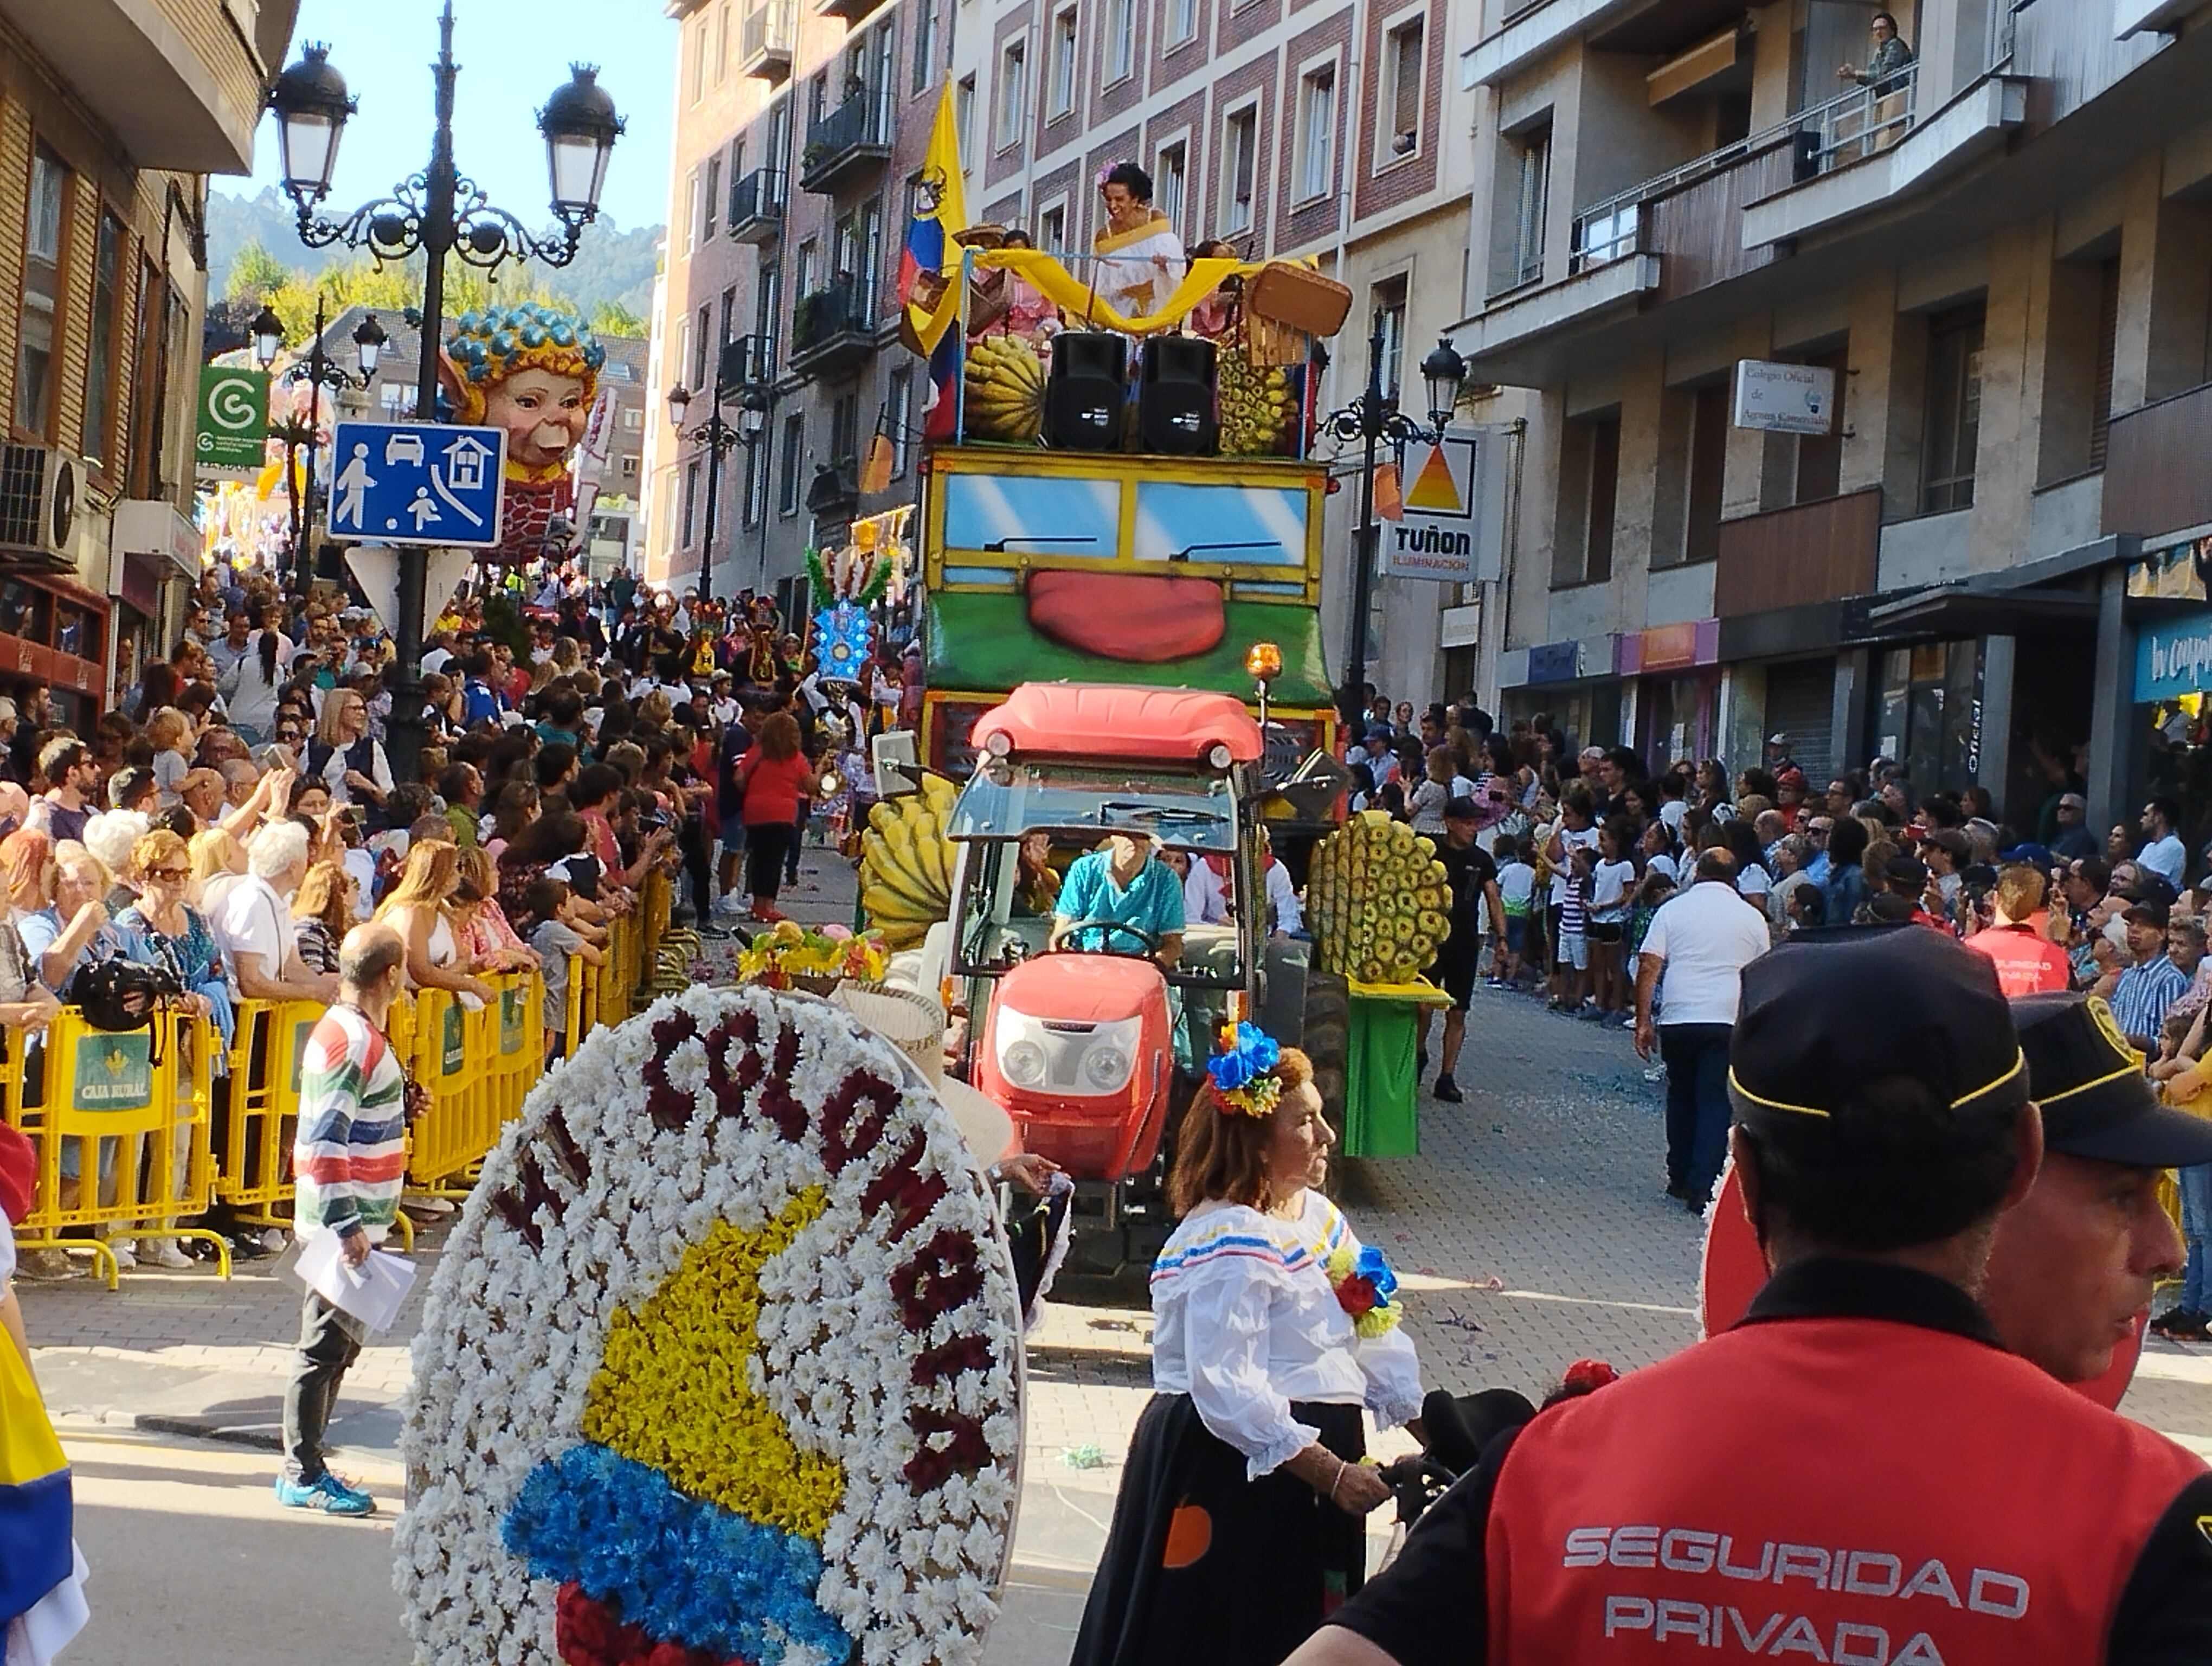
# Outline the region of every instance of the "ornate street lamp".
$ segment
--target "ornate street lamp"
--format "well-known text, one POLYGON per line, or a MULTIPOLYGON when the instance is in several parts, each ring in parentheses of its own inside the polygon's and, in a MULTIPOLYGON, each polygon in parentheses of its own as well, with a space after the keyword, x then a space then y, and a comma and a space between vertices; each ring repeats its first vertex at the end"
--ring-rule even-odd
POLYGON ((271 305, 265 301, 249 327, 256 364, 265 372, 272 367, 284 344, 284 329, 282 320, 275 313, 271 305))
MULTIPOLYGON (((435 119, 429 164, 381 198, 334 219, 322 216, 344 125, 357 106, 323 46, 313 45, 276 79, 268 101, 277 120, 284 188, 295 204, 299 236, 309 246, 366 247, 381 261, 422 252, 425 266, 416 406, 417 420, 434 420, 436 406, 446 260, 448 253, 489 272, 511 259, 535 259, 559 268, 575 258, 583 228, 596 218, 609 157, 624 125, 590 66, 576 65, 538 113, 538 127, 546 143, 551 210, 561 226, 557 234, 536 234, 515 216, 492 204, 455 164, 452 129, 458 65, 452 55, 453 18, 451 0, 446 0, 440 20, 441 48, 433 67, 435 119)), ((398 550, 398 619, 392 621, 398 678, 388 735, 393 769, 403 781, 415 778, 422 735, 420 668, 427 550, 404 545, 398 550)), ((374 342, 355 337, 369 364, 384 344, 380 330, 374 342)))
POLYGON ((1385 342, 1384 321, 1378 313, 1370 334, 1369 374, 1365 389, 1356 401, 1322 417, 1318 428, 1341 444, 1355 441, 1364 443, 1358 559, 1355 565, 1352 620, 1345 681, 1339 693, 1339 708, 1349 745, 1364 721, 1367 638, 1378 532, 1374 513, 1374 486, 1378 447, 1387 441, 1395 450, 1415 441, 1439 444, 1449 424, 1465 368, 1463 361, 1445 338, 1420 366, 1428 391, 1430 423, 1425 426, 1401 414, 1382 392, 1380 370, 1385 342))

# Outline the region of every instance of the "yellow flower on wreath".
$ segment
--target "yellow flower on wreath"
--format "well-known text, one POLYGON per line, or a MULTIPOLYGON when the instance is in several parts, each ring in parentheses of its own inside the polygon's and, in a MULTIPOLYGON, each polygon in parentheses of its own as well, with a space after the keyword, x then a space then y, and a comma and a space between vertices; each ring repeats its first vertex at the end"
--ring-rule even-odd
POLYGON ((747 1364, 757 1352, 761 1268, 823 1211, 827 1200, 821 1188, 802 1191, 768 1226, 750 1234, 721 1221, 687 1251, 678 1268, 638 1308, 617 1310, 607 1329, 602 1365, 590 1386, 580 1431, 585 1437, 664 1474, 681 1493, 720 1505, 750 1519, 818 1541, 842 1499, 845 1481, 842 1467, 826 1456, 799 1450, 780 1416, 751 1387, 747 1364))

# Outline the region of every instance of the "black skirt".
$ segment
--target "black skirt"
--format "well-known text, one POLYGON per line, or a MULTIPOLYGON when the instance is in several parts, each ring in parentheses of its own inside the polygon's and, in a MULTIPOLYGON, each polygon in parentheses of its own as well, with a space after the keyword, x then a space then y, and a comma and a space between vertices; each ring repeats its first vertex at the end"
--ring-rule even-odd
MULTIPOLYGON (((1278 1666, 1364 1583, 1364 1526, 1284 1469, 1248 1481, 1245 1456, 1207 1431, 1187 1394, 1154 1395, 1136 1426, 1106 1545, 1089 1597, 1071 1666, 1278 1666)), ((1364 1455, 1362 1410, 1357 1406, 1292 1402, 1293 1417, 1319 1432, 1323 1446, 1349 1462, 1364 1455)))

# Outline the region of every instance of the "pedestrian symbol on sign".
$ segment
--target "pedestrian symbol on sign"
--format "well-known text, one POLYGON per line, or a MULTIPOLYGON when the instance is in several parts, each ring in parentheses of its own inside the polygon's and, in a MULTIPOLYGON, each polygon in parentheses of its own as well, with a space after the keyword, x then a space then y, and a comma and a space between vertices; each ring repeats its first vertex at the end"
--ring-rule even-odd
POLYGON ((336 454, 345 461, 332 483, 330 524, 333 536, 388 543, 483 548, 496 545, 506 435, 501 429, 425 424, 348 423, 338 424, 334 436, 336 454))

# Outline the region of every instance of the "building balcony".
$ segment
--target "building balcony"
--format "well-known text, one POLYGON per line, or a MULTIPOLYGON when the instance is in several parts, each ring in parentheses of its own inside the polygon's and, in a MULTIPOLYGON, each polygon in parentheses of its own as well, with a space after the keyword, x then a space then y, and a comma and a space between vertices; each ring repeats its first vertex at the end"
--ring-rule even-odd
POLYGON ((825 287, 802 295, 794 306, 788 362, 790 370, 802 376, 830 375, 854 366, 876 350, 873 297, 869 287, 851 277, 838 277, 825 287))
POLYGON ((769 244, 780 238, 786 204, 785 176, 781 169, 758 168, 736 180, 731 186, 726 218, 728 236, 739 242, 757 245, 769 244))
POLYGON ((822 520, 849 520, 857 511, 860 502, 857 459, 842 457, 832 462, 817 465, 805 494, 805 507, 811 514, 822 520))
POLYGON ((1714 612, 1724 619, 1863 595, 1875 591, 1881 540, 1882 492, 1875 489, 1723 521, 1719 532, 1714 579, 1714 612))
POLYGON ((738 71, 743 75, 775 83, 788 79, 793 66, 796 33, 793 0, 763 0, 745 11, 739 25, 738 71))
POLYGON ((2212 473, 2203 467, 2203 459, 2212 453, 2212 382, 2113 417, 2109 426, 2101 513, 2103 532, 2141 535, 2147 538, 2212 523, 2212 473))
POLYGON ((115 0, 4 0, 0 13, 98 121, 112 131, 125 154, 139 168, 244 175, 252 169, 254 132, 262 113, 264 69, 258 52, 273 71, 288 43, 296 5, 265 3, 251 26, 256 39, 250 48, 226 9, 221 0, 173 0, 159 7, 115 0))
POLYGON ((856 24, 877 9, 883 0, 815 0, 814 9, 817 15, 840 19, 850 24, 856 24))
POLYGON ((799 183, 805 191, 831 195, 864 179, 873 179, 890 155, 893 125, 889 96, 870 88, 854 92, 843 102, 810 124, 801 156, 799 183))

